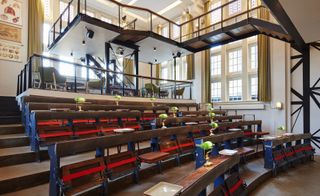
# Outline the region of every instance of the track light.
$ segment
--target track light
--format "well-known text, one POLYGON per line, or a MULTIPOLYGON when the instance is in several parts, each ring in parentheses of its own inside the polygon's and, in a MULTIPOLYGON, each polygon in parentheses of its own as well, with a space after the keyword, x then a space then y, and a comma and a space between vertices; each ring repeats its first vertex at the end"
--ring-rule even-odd
POLYGON ((86 36, 91 39, 94 37, 94 31, 89 29, 86 27, 87 31, 86 36))
POLYGON ((155 47, 152 49, 155 51, 157 51, 157 48, 155 47))

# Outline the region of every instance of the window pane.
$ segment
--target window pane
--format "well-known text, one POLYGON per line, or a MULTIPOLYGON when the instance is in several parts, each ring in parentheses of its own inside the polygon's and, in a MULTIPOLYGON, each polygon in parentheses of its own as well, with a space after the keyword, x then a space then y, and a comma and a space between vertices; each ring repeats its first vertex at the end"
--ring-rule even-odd
POLYGON ((242 49, 236 49, 238 50, 229 51, 228 53, 229 73, 240 72, 242 71, 242 49))
POLYGON ((50 29, 51 28, 49 24, 48 23, 44 23, 43 28, 43 45, 46 47, 44 47, 45 49, 48 45, 48 37, 50 29))
POLYGON ((211 56, 211 75, 213 76, 217 75, 221 75, 221 55, 219 54, 220 55, 215 55, 211 56))
POLYGON ((229 101, 238 101, 242 100, 242 80, 240 79, 236 79, 234 80, 230 80, 229 83, 229 101))
MULTIPOLYGON (((62 1, 60 1, 60 14, 62 14, 62 13, 68 5, 69 4, 62 1)), ((74 9, 73 5, 70 5, 70 20, 73 20, 74 16, 74 9)), ((67 11, 63 14, 62 19, 64 21, 68 21, 68 11, 67 11)))
MULTIPOLYGON (((180 31, 179 26, 175 25, 173 25, 173 36, 172 34, 173 38, 174 39, 175 39, 179 37, 180 35, 180 31)), ((178 24, 179 24, 179 21, 175 22, 178 24)))
POLYGON ((221 82, 215 82, 211 83, 211 89, 212 101, 221 101, 221 82))
POLYGON ((257 66, 258 62, 257 47, 257 46, 255 43, 253 46, 252 44, 249 48, 250 52, 250 68, 253 69, 257 69, 258 65, 257 66))
POLYGON ((163 27, 162 30, 161 34, 163 35, 161 36, 168 37, 169 37, 169 34, 168 27, 163 27))
MULTIPOLYGON (((242 1, 238 0, 234 2, 229 5, 229 15, 232 15, 237 13, 241 11, 241 2, 242 1)), ((229 0, 229 2, 233 1, 234 0, 229 0)))
MULTIPOLYGON (((222 8, 218 9, 212 12, 211 15, 211 24, 217 23, 217 22, 221 21, 221 9, 222 8)), ((221 6, 221 1, 219 1, 217 2, 212 4, 210 8, 212 11, 215 7, 216 8, 221 6)))
POLYGON ((258 80, 256 76, 252 77, 251 76, 250 84, 251 100, 257 100, 258 88, 258 80))

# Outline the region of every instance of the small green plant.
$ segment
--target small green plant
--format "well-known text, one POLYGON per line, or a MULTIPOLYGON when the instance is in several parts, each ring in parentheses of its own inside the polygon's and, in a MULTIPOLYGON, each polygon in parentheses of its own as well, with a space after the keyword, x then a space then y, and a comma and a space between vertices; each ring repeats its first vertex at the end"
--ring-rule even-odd
POLYGON ((167 119, 168 117, 168 115, 166 114, 160 114, 159 117, 161 119, 167 119))
POLYGON ((114 98, 118 101, 120 101, 122 97, 120 95, 116 95, 114 98))
POLYGON ((86 101, 86 99, 82 97, 77 97, 73 100, 75 100, 75 102, 80 104, 81 103, 85 103, 86 101))
POLYGON ((150 100, 151 101, 153 102, 157 100, 156 99, 155 97, 151 97, 150 100))
POLYGON ((214 122, 210 123, 210 126, 214 129, 218 128, 219 127, 218 123, 214 122))
POLYGON ((199 146, 204 150, 207 151, 207 150, 211 150, 213 148, 214 144, 210 141, 207 141, 203 143, 199 146))
POLYGON ((173 107, 170 109, 174 112, 176 112, 180 109, 177 107, 173 107))
POLYGON ((216 114, 213 112, 209 112, 209 117, 213 118, 213 116, 214 118, 216 114))

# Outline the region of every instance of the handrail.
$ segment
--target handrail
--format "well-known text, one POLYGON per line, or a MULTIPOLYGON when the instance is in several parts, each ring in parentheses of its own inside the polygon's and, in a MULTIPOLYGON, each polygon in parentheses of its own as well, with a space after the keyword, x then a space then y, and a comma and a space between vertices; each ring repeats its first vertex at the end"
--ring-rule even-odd
POLYGON ((137 75, 124 73, 125 72, 120 72, 109 70, 102 69, 100 68, 92 67, 84 65, 77 63, 75 63, 67 61, 52 57, 45 56, 43 55, 35 54, 30 57, 28 62, 30 62, 31 59, 35 57, 42 58, 43 58, 54 61, 68 64, 75 65, 75 66, 84 68, 93 69, 104 72, 106 72, 123 75, 128 76, 141 78, 145 79, 149 79, 163 81, 171 82, 184 83, 190 84, 194 83, 191 81, 177 80, 165 79, 152 77, 146 76, 137 75))
MULTIPOLYGON (((209 27, 205 27, 201 29, 193 30, 193 33, 189 33, 186 35, 182 35, 182 27, 187 24, 193 22, 197 20, 201 20, 199 19, 215 11, 220 9, 222 10, 227 6, 238 1, 244 1, 242 0, 233 0, 222 5, 212 9, 207 12, 189 20, 179 24, 174 21, 167 18, 149 9, 130 5, 124 4, 119 2, 115 0, 105 0, 117 5, 119 8, 119 14, 118 18, 119 22, 119 27, 121 26, 120 22, 121 18, 120 19, 121 13, 120 13, 121 8, 126 8, 144 11, 150 14, 150 30, 153 31, 153 25, 152 27, 153 21, 153 16, 156 16, 169 23, 169 28, 170 29, 171 29, 171 25, 174 25, 178 27, 180 32, 180 36, 178 40, 182 43, 182 38, 194 33, 199 32, 204 29, 205 29, 213 26, 211 24, 209 27)), ((236 15, 228 18, 227 19, 223 19, 223 10, 221 13, 221 20, 219 23, 215 23, 214 25, 218 24, 221 22, 227 21, 240 15, 242 15, 265 6, 261 5, 260 5, 252 9, 249 9, 249 0, 246 0, 248 5, 247 6, 247 10, 236 15)), ((55 26, 61 18, 63 14, 67 11, 70 4, 74 2, 74 0, 71 0, 66 8, 61 14, 57 20, 53 25, 49 32, 50 33, 52 29, 54 29, 55 26)), ((169 30, 169 34, 169 38, 172 38, 171 31, 169 30)), ((82 0, 78 0, 78 6, 80 6, 80 1, 82 0)), ((85 6, 86 8, 87 1, 84 1, 85 6)), ((78 7, 78 11, 80 14, 80 10, 78 7)))

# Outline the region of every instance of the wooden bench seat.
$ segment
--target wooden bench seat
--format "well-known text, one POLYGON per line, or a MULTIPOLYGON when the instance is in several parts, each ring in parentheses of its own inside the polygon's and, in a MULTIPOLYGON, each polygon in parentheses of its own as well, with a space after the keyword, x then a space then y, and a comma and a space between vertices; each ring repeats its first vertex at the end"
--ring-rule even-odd
POLYGON ((144 162, 149 164, 153 164, 163 160, 167 158, 170 154, 166 152, 150 152, 148 153, 147 153, 139 155, 139 160, 140 158, 141 162, 144 162))
POLYGON ((247 147, 241 147, 234 149, 238 151, 237 154, 239 154, 241 158, 242 157, 243 157, 249 154, 254 152, 254 149, 247 147))
POLYGON ((61 168, 62 172, 62 176, 61 177, 62 181, 60 185, 63 192, 67 195, 73 195, 94 187, 101 186, 102 188, 105 178, 105 172, 106 166, 102 157, 89 160, 64 166, 61 168))

